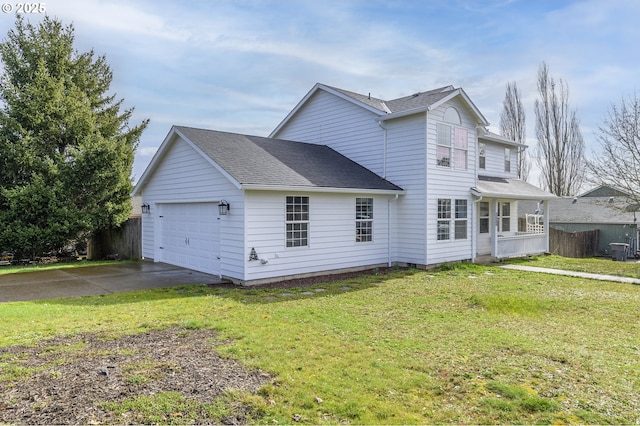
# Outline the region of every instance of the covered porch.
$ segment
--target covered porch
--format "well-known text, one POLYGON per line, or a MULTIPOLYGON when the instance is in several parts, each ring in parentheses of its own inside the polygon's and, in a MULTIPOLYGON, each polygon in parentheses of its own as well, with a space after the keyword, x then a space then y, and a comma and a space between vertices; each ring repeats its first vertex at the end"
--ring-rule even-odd
POLYGON ((476 258, 487 258, 498 259, 544 253, 549 251, 549 200, 557 197, 521 180, 480 176, 471 191, 474 198, 475 234, 473 251, 476 258), (531 211, 520 211, 519 201, 536 201, 536 208, 531 211), (519 228, 518 221, 519 214, 527 217, 525 226, 519 228))

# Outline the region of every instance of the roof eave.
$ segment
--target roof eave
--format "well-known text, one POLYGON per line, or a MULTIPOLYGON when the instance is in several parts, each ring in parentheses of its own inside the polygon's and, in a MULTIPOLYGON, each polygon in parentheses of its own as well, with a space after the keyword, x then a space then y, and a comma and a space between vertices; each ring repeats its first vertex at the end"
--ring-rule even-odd
POLYGON ((242 184, 241 189, 245 190, 268 191, 306 192, 344 193, 380 194, 381 195, 402 195, 407 194, 405 190, 380 189, 358 188, 323 187, 314 186, 294 185, 276 185, 254 184, 242 184))
POLYGON ((157 166, 164 154, 169 144, 169 140, 176 134, 176 126, 172 126, 172 127, 158 149, 155 153, 147 167, 145 169, 142 175, 131 192, 131 196, 137 196, 142 195, 142 190, 148 178, 153 172, 157 166))
POLYGON ((495 135, 488 133, 484 134, 479 134, 478 139, 482 139, 506 145, 509 145, 521 148, 526 148, 529 146, 497 135, 495 135))

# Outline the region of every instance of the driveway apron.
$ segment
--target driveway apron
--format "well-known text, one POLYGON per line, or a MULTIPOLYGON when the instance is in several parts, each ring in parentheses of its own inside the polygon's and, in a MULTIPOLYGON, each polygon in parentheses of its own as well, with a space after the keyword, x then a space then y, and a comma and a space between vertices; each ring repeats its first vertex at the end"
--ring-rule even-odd
POLYGON ((109 265, 18 273, 14 274, 0 275, 0 302, 20 301, 69 297, 76 297, 164 287, 170 287, 194 284, 211 284, 226 282, 215 276, 166 264, 146 262, 124 262, 109 265))

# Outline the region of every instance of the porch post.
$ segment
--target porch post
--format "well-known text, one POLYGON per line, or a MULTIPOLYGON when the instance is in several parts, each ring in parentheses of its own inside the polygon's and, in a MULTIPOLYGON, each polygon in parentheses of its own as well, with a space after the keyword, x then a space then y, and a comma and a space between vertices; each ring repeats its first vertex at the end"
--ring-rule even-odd
POLYGON ((543 223, 544 228, 545 238, 545 253, 549 253, 550 237, 550 231, 549 227, 550 217, 550 202, 551 201, 547 200, 544 203, 545 205, 543 210, 544 216, 543 215, 544 221, 544 225, 543 223))
POLYGON ((492 229, 493 231, 491 236, 492 248, 492 257, 497 258, 498 250, 498 199, 492 199, 492 218, 491 216, 492 229))

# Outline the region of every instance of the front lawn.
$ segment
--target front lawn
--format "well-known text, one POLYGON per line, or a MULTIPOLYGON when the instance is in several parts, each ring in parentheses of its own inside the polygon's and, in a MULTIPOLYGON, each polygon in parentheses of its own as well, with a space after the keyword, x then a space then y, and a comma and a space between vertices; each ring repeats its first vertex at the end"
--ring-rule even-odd
MULTIPOLYGON (((248 368, 265 371, 275 378, 254 396, 242 392, 226 395, 225 404, 241 401, 252 406, 250 420, 255 423, 274 424, 308 423, 405 424, 445 423, 466 424, 541 423, 640 423, 640 286, 524 272, 464 264, 447 271, 399 271, 294 290, 216 289, 198 286, 80 298, 1 304, 0 311, 3 318, 0 346, 42 344, 45 338, 98 331, 114 341, 115 352, 119 336, 178 326, 187 339, 191 330, 213 330, 219 333, 218 352, 241 362, 248 368)), ((187 423, 195 420, 185 402, 190 395, 175 395, 182 405, 166 405, 167 393, 144 397, 143 409, 136 405, 141 399, 121 401, 95 401, 113 414, 112 423, 138 422, 187 423)), ((19 358, 0 360, 0 389, 10 387, 18 380, 27 380, 30 374, 19 358)), ((80 349, 69 346, 59 363, 69 362, 80 349)), ((141 370, 140 382, 157 377, 141 370)), ((0 406, 7 404, 0 391, 0 406)))

